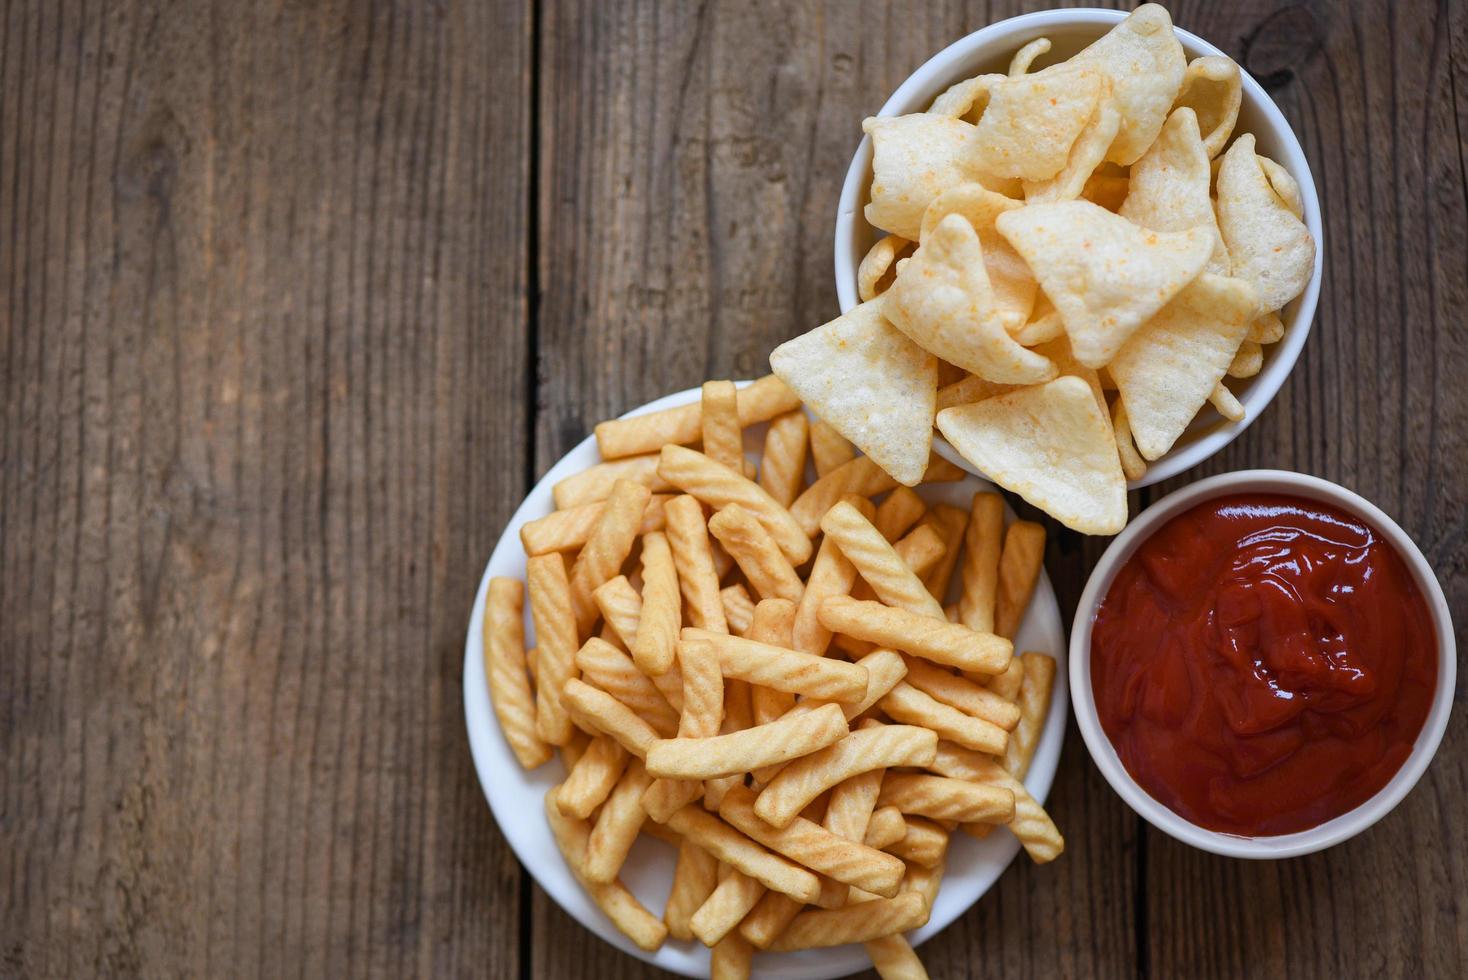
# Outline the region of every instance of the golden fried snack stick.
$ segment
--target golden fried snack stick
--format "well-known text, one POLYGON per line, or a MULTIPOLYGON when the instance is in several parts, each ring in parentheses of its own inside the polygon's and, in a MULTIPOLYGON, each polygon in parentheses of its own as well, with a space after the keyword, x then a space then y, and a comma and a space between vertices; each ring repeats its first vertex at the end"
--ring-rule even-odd
POLYGON ((1027 609, 1042 567, 1045 544, 1045 530, 1040 524, 1018 520, 1008 528, 1000 561, 995 621, 995 633, 1012 639, 1017 631, 1027 609))
POLYGON ((1013 657, 1005 670, 991 677, 976 673, 967 674, 967 678, 977 683, 982 683, 992 692, 1001 698, 1011 701, 1017 701, 1024 674, 1022 657, 1013 657))
POLYGON ((692 916, 707 899, 717 885, 718 861, 701 847, 681 837, 678 844, 678 856, 664 918, 669 934, 675 939, 688 940, 694 938, 689 923, 692 916))
POLYGON ((805 590, 798 574, 763 525, 748 511, 738 504, 731 504, 714 515, 708 523, 709 532, 718 540, 744 573, 750 584, 761 598, 783 598, 797 603, 805 590))
POLYGON ((810 451, 818 478, 824 476, 853 459, 856 454, 855 448, 833 427, 823 420, 811 423, 809 436, 810 442, 810 451))
POLYGON ((588 748, 592 740, 592 736, 576 728, 571 739, 567 744, 561 748, 563 763, 568 772, 573 770, 588 748))
POLYGON ((666 823, 670 828, 736 870, 758 880, 768 888, 788 895, 804 903, 814 902, 821 894, 821 883, 814 873, 764 848, 717 817, 693 803, 673 813, 666 823))
MULTIPOLYGON (((545 517, 530 521, 523 525, 520 532, 521 541, 527 556, 573 551, 583 546, 605 510, 606 504, 603 500, 553 512, 545 517)), ((662 530, 664 523, 663 507, 671 498, 671 494, 652 494, 644 511, 639 534, 662 530)))
POLYGON ((737 472, 742 472, 744 463, 743 437, 736 406, 736 390, 732 381, 706 381, 701 388, 701 429, 703 454, 737 472))
POLYGON ((1220 380, 1215 386, 1209 396, 1209 401, 1222 416, 1231 421, 1240 421, 1245 417, 1246 411, 1243 405, 1228 387, 1220 380))
MULTIPOLYGON (((656 451, 666 444, 688 444, 697 441, 702 434, 701 403, 692 403, 673 408, 624 419, 603 421, 594 428, 597 442, 602 458, 611 459, 656 451)), ((748 427, 799 408, 799 398, 777 377, 768 375, 737 391, 738 422, 743 427, 748 427)))
POLYGON ((934 529, 945 546, 945 550, 935 566, 922 576, 930 592, 939 603, 946 601, 953 572, 957 565, 969 520, 969 513, 959 508, 939 503, 923 521, 921 526, 934 529))
POLYGON ((577 678, 572 678, 563 689, 562 700, 578 725, 589 730, 606 734, 614 738, 630 753, 639 758, 644 758, 650 745, 659 740, 657 732, 625 705, 605 692, 577 678))
POLYGON ((565 682, 576 674, 575 658, 578 645, 571 590, 562 556, 558 552, 529 558, 527 562, 527 584, 533 621, 537 637, 537 670, 536 729, 541 738, 552 745, 563 745, 570 739, 573 729, 570 717, 561 704, 559 693, 565 682))
POLYGON ((797 409, 779 416, 772 420, 767 431, 758 473, 758 483, 781 505, 788 508, 795 500, 803 486, 808 440, 808 421, 804 412, 797 409))
POLYGON ((933 524, 923 523, 896 542, 892 547, 897 555, 920 579, 925 579, 931 573, 939 570, 939 566, 946 560, 949 550, 939 529, 933 524))
POLYGON ((528 675, 533 694, 539 684, 538 667, 538 651, 535 647, 525 650, 526 671, 528 675))
POLYGON ((585 821, 565 816, 554 801, 556 790, 552 789, 547 795, 545 803, 546 817, 565 861, 592 899, 617 928, 640 948, 649 951, 659 949, 667 934, 666 926, 650 912, 619 882, 599 883, 588 880, 584 874, 583 865, 591 831, 585 821))
MULTIPOLYGON (((796 609, 795 603, 778 597, 761 601, 756 608, 748 635, 748 639, 785 648, 790 648, 796 609)), ((793 694, 761 685, 751 687, 752 722, 757 725, 769 723, 778 719, 794 706, 795 700, 793 694)))
POLYGON ((865 942, 864 947, 873 964, 873 968, 882 980, 929 980, 929 975, 918 956, 906 938, 899 933, 865 942))
POLYGON ((715 569, 705 516, 701 504, 693 496, 681 495, 665 504, 666 533, 673 555, 679 583, 688 611, 689 622, 694 626, 719 632, 728 632, 728 626, 720 593, 719 577, 715 569))
POLYGON ((763 845, 837 881, 888 897, 896 894, 905 868, 900 860, 857 842, 835 835, 818 824, 798 816, 783 828, 772 828, 755 813, 755 793, 741 784, 728 790, 718 812, 728 822, 763 845))
POLYGON ((865 942, 918 928, 927 922, 929 909, 923 895, 917 892, 904 892, 895 897, 862 902, 833 910, 820 909, 803 912, 794 919, 779 938, 769 947, 773 951, 785 951, 841 945, 854 942, 865 942))
POLYGON ((751 975, 753 950, 750 944, 738 933, 729 933, 712 948, 710 959, 710 980, 747 980, 751 975))
POLYGON ((1118 397, 1111 408, 1113 432, 1124 476, 1129 481, 1140 480, 1145 474, 1148 464, 1136 448, 1124 402, 1118 397))
POLYGON ((605 735, 598 735, 590 741, 586 749, 574 763, 568 760, 569 775, 556 794, 557 803, 564 814, 579 819, 587 819, 593 811, 605 801, 625 770, 629 757, 625 749, 613 739, 605 735))
POLYGON ((887 647, 892 647, 935 662, 969 671, 990 674, 998 673, 1007 667, 1012 657, 1012 645, 1009 640, 992 634, 978 633, 959 623, 953 623, 870 601, 865 601, 843 596, 834 596, 824 601, 819 612, 820 622, 828 629, 887 647))
POLYGON ((536 732, 536 704, 531 692, 525 663, 523 612, 524 585, 516 579, 497 577, 491 579, 487 592, 483 622, 484 667, 492 703, 506 741, 523 768, 532 769, 548 761, 552 754, 551 748, 536 732))
POLYGON ((906 682, 934 699, 970 715, 990 722, 1008 731, 1013 731, 1020 718, 1020 707, 1013 702, 1003 699, 990 690, 929 661, 918 657, 908 657, 906 682))
POLYGON ((905 725, 884 725, 852 732, 839 742, 790 763, 761 791, 754 810, 767 823, 777 828, 786 826, 819 794, 849 778, 870 771, 901 766, 923 767, 930 764, 936 752, 937 735, 928 729, 905 725))
POLYGON ((739 774, 764 766, 787 761, 820 749, 842 738, 849 731, 845 717, 837 705, 826 705, 815 711, 711 738, 683 738, 656 740, 647 749, 648 770, 658 777, 677 779, 710 779, 739 774))
POLYGON ((950 742, 940 741, 938 754, 930 769, 944 776, 971 780, 1007 789, 1015 795, 1015 815, 1008 825, 1035 863, 1046 863, 1058 857, 1064 850, 1064 839, 1048 814, 1020 782, 997 760, 990 756, 976 753, 950 742))
POLYGON ((720 596, 729 630, 733 634, 742 636, 747 634, 752 624, 755 604, 742 583, 736 583, 720 590, 720 596))
POLYGON ((895 806, 888 805, 875 808, 872 813, 863 840, 866 845, 878 849, 885 849, 905 837, 907 826, 901 811, 895 806))
MULTIPOLYGON (((892 490, 898 486, 897 482, 867 457, 860 456, 815 481, 791 506, 789 511, 809 536, 814 536, 820 528, 820 520, 830 507, 845 495, 869 497, 892 490)), ((933 456, 921 482, 952 482, 963 479, 964 471, 941 457, 933 456)))
POLYGON ((651 491, 665 494, 675 489, 657 473, 659 457, 653 454, 600 463, 558 482, 553 488, 554 504, 559 511, 605 501, 610 497, 614 484, 623 479, 643 485, 651 491))
POLYGON ((876 806, 884 773, 876 769, 847 778, 832 789, 822 824, 827 830, 849 840, 865 842, 866 833, 876 806))
POLYGON ((873 524, 887 540, 895 543, 905 534, 914 528, 928 510, 924 501, 912 488, 898 485, 876 509, 873 524))
POLYGON ((578 556, 570 572, 571 595, 578 633, 586 633, 599 613, 591 594, 597 587, 618 574, 636 542, 643 512, 651 495, 645 486, 626 480, 619 480, 614 485, 604 512, 578 556))
POLYGON ((664 534, 659 531, 644 535, 641 556, 643 585, 641 614, 635 635, 629 646, 636 666, 648 675, 655 676, 665 674, 673 662, 681 619, 682 606, 679 585, 671 550, 664 534))
POLYGON ((942 620, 942 607, 876 528, 852 506, 844 502, 838 502, 821 518, 820 527, 830 537, 834 538, 846 556, 882 600, 889 605, 942 620))
POLYGON ((873 299, 882 292, 890 281, 887 277, 899 254, 911 243, 897 235, 889 234, 878 240, 868 251, 859 265, 857 274, 859 299, 864 303, 873 299))
POLYGON ((942 738, 946 738, 972 749, 1002 756, 1008 741, 1008 732, 993 723, 973 717, 938 701, 906 682, 898 684, 879 702, 883 710, 895 721, 930 728, 942 738))
POLYGON ((1035 652, 1027 652, 1022 655, 1024 674, 1019 696, 1021 718, 1011 738, 1005 754, 1005 767, 1018 779, 1023 780, 1038 745, 1049 710, 1056 671, 1056 661, 1047 655, 1035 652))
POLYGON ((600 810, 590 835, 582 871, 590 882, 608 883, 615 879, 646 818, 641 802, 642 796, 651 780, 640 761, 632 759, 600 810))
MULTIPOLYGON (((800 601, 792 631, 792 647, 797 650, 819 656, 824 654, 831 639, 831 632, 819 624, 819 608, 822 601, 831 596, 848 594, 856 580, 856 570, 833 539, 824 537, 814 560, 805 589, 800 601)), ((874 513, 873 505, 864 497, 850 496, 841 499, 852 504, 864 517, 871 518, 874 513)))
POLYGON ((625 648, 630 649, 641 618, 642 597, 623 574, 607 580, 593 591, 593 598, 607 626, 612 630, 625 648))
POLYGON ((735 870, 724 878, 692 917, 690 927, 695 937, 708 946, 715 946, 734 929, 765 892, 765 887, 758 880, 735 870))
POLYGON ((1004 503, 998 493, 981 492, 974 494, 970 521, 966 532, 962 576, 962 590, 959 600, 959 621, 975 631, 995 633, 995 614, 1000 558, 1003 542, 1004 503))
POLYGON ((810 540, 788 511, 758 485, 738 472, 720 464, 702 454, 680 446, 664 446, 660 455, 659 472, 662 477, 716 510, 735 504, 744 507, 764 526, 781 550, 793 564, 802 564, 813 551, 810 540))
POLYGON ((869 677, 866 668, 858 664, 820 657, 748 639, 691 628, 684 628, 679 642, 708 642, 718 655, 724 676, 826 701, 851 702, 861 700, 866 693, 869 677))
POLYGON ((1007 789, 960 779, 913 773, 890 773, 884 778, 878 806, 894 805, 906 815, 926 816, 932 819, 1001 824, 1009 822, 1015 815, 1015 795, 1007 789))
POLYGON ((608 694, 649 724, 661 735, 670 735, 678 730, 679 716, 651 680, 636 667, 629 656, 599 638, 590 638, 575 655, 575 664, 586 682, 608 694))
POLYGON ((741 936, 758 949, 766 949, 783 931, 804 906, 800 902, 780 893, 767 891, 741 923, 738 931, 741 936))
POLYGON ((931 868, 936 866, 943 861, 949 841, 949 832, 935 822, 919 817, 911 817, 906 820, 907 830, 903 839, 889 846, 887 851, 904 861, 931 868))
MULTIPOLYGON (((679 664, 683 681, 684 705, 678 728, 678 737, 692 739, 709 738, 718 735, 724 715, 724 684, 717 657, 706 644, 680 644, 678 650, 679 664)), ((705 791, 701 780, 691 780, 658 778, 643 797, 643 806, 654 820, 662 822, 674 811, 695 800, 705 791)))

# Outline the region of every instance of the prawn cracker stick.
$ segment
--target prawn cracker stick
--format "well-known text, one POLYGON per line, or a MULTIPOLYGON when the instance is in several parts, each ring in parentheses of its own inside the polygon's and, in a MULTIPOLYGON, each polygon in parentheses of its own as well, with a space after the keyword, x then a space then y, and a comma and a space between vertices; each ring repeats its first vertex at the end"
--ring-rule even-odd
POLYGON ((995 635, 976 632, 961 624, 913 613, 907 610, 844 596, 834 596, 823 601, 819 614, 820 621, 827 629, 886 647, 892 647, 935 662, 968 671, 992 674, 1005 670, 1012 657, 1011 641, 995 635))
POLYGON ((917 892, 904 892, 895 897, 857 903, 840 909, 830 910, 819 909, 803 912, 795 917, 782 935, 771 944, 770 951, 785 951, 842 945, 854 942, 865 942, 918 928, 927 922, 929 914, 928 905, 923 895, 917 892))
POLYGON ((959 621, 971 629, 981 632, 995 633, 995 616, 1000 558, 1003 542, 1004 503, 998 493, 981 492, 974 495, 970 520, 966 531, 959 603, 959 621))
POLYGON ((831 792, 822 824, 829 831, 850 840, 865 841, 866 832, 876 805, 884 772, 875 769, 848 778, 834 787, 831 792))
POLYGON ((684 447, 668 445, 660 453, 659 474, 671 483, 717 510, 736 503, 747 510, 764 526, 781 550, 793 564, 800 564, 809 558, 813 549, 809 538, 788 511, 759 486, 738 472, 720 464, 704 455, 684 447))
POLYGON ((678 843, 678 855, 669 896, 665 909, 664 918, 669 933, 674 939, 688 940, 694 938, 689 923, 692 916, 707 899, 717 886, 718 861, 701 847, 681 837, 678 843))
POLYGON ((713 947, 726 937, 750 911, 766 891, 765 886, 755 879, 735 870, 724 878, 690 919, 690 928, 695 937, 708 946, 713 947))
POLYGON ((993 692, 1002 698, 1012 701, 1017 701, 1024 674, 1024 667, 1021 657, 1014 657, 1004 671, 991 677, 975 674, 968 675, 969 679, 977 683, 983 683, 993 692))
POLYGON ((820 529, 820 522, 825 513, 844 496, 851 495, 868 498, 898 487, 897 482, 868 457, 860 456, 820 478, 802 493, 790 508, 791 514, 808 536, 814 536, 820 529))
POLYGON ((748 980, 751 974, 753 950, 749 942, 737 933, 729 933, 712 948, 710 958, 710 980, 748 980))
POLYGON ((903 935, 895 933, 865 942, 864 948, 872 962, 873 968, 881 980, 929 980, 929 975, 912 946, 903 935))
MULTIPOLYGON (((520 538, 527 556, 573 551, 583 546, 605 510, 607 504, 603 500, 552 512, 545 517, 527 522, 520 530, 520 538)), ((644 534, 662 529, 664 525, 663 507, 670 498, 671 494, 659 493, 651 496, 644 511, 639 531, 644 534)))
POLYGON ((717 859, 758 880, 768 888, 788 895, 804 903, 814 902, 821 894, 821 883, 814 873, 781 856, 774 854, 717 817, 693 803, 673 813, 665 824, 685 839, 701 847, 717 859))
POLYGON ((1046 539, 1044 527, 1033 522, 1017 521, 1007 529, 1000 561, 995 618, 995 633, 1012 639, 1022 621, 1035 587, 1042 566, 1046 539))
POLYGON ((739 935, 758 949, 766 949, 802 909, 803 905, 786 895, 776 892, 767 892, 739 925, 739 935))
POLYGON ((949 841, 949 832, 934 822, 918 816, 907 820, 907 831, 902 840, 888 846, 887 851, 904 861, 931 868, 936 866, 944 859, 949 841))
POLYGON ((752 624, 755 604, 742 584, 736 583, 720 590, 720 597, 729 631, 737 635, 746 635, 752 624))
POLYGON ((557 804, 565 815, 584 820, 605 801, 626 768, 629 756, 626 750, 610 736, 599 735, 591 739, 586 749, 574 763, 566 761, 570 767, 568 776, 555 795, 557 804))
POLYGON ((895 896, 906 868, 900 860, 857 842, 836 835, 808 819, 796 817, 784 828, 773 828, 759 817, 754 809, 755 795, 750 789, 741 785, 729 789, 720 805, 719 814, 735 827, 763 845, 839 882, 887 897, 895 896))
POLYGON ((945 548, 932 568, 925 573, 919 573, 934 598, 941 603, 946 599, 953 572, 959 559, 962 545, 970 519, 969 513, 959 508, 940 503, 923 521, 918 530, 933 529, 945 548))
POLYGON ((757 483, 779 503, 788 508, 798 496, 803 486, 808 442, 808 420, 803 411, 795 410, 775 418, 768 428, 760 462, 757 483))
POLYGON ((642 597, 624 575, 619 575, 598 586, 592 593, 593 599, 602 615, 606 626, 610 627, 625 648, 630 649, 640 621, 642 608, 642 597))
POLYGON ((894 544, 893 549, 901 560, 920 578, 926 580, 929 574, 940 570, 940 566, 951 552, 940 532, 934 525, 923 523, 894 544))
POLYGON ((652 681, 638 669, 629 656, 599 638, 591 638, 575 653, 575 664, 586 682, 608 694, 649 724, 661 734, 672 734, 678 730, 679 716, 652 681))
POLYGON ((533 621, 537 638, 537 668, 536 731, 543 740, 553 745, 563 745, 571 738, 573 728, 570 716, 561 704, 560 693, 564 683, 576 674, 577 637, 571 590, 562 556, 558 552, 529 558, 527 562, 527 583, 533 621))
POLYGON ((820 657, 748 639, 691 628, 684 628, 681 642, 707 641, 718 655, 724 676, 824 701, 853 702, 862 699, 868 687, 869 677, 866 668, 858 664, 820 657))
POLYGON ((789 763, 761 792, 755 805, 755 812, 767 823, 778 828, 787 826, 807 804, 822 792, 854 776, 875 770, 901 766, 924 767, 931 763, 935 755, 938 738, 932 730, 908 725, 884 725, 852 732, 839 742, 789 763))
POLYGON ((605 510, 584 547, 580 551, 570 573, 571 594, 577 631, 583 633, 589 629, 599 614, 591 593, 598 587, 618 574, 636 542, 641 523, 641 516, 651 495, 646 487, 628 480, 618 480, 614 485, 605 510))
POLYGON ((556 804, 554 788, 546 797, 545 806, 546 817, 565 861, 591 898, 617 928, 640 948, 650 952, 658 949, 666 937, 668 928, 650 912, 619 882, 599 883, 587 880, 582 869, 591 831, 586 822, 564 815, 556 804))
POLYGON ((940 736, 975 750, 997 755, 1003 754, 1008 740, 1008 732, 990 722, 970 716, 935 699, 905 682, 900 682, 879 702, 882 709, 895 721, 930 728, 940 736))
POLYGON ((641 613, 635 635, 629 645, 633 659, 639 669, 652 676, 666 673, 673 661, 681 620, 682 605, 679 584, 671 550, 664 533, 656 532, 644 536, 641 557, 643 585, 641 613))
POLYGON ((853 446, 833 427, 823 420, 814 422, 809 429, 810 451, 818 477, 822 477, 855 458, 856 452, 853 446))
MULTIPOLYGON (((829 596, 849 594, 856 580, 856 569, 833 539, 823 537, 798 607, 792 631, 792 647, 798 651, 823 656, 831 639, 831 632, 819 624, 819 608, 822 601, 829 596)), ((870 518, 875 511, 871 502, 861 497, 842 498, 851 503, 864 516, 870 518)))
POLYGON ((641 763, 631 759, 621 777, 601 808, 590 834, 584 860, 583 873, 588 881, 607 883, 615 880, 646 817, 640 800, 651 780, 641 763))
POLYGON ((666 534, 672 551, 679 584, 687 609, 689 622, 694 626, 719 632, 728 632, 728 626, 720 593, 719 578, 714 566, 712 549, 702 506, 692 495, 681 495, 665 504, 666 534))
POLYGON ((1021 713, 1018 705, 1001 697, 992 691, 929 661, 919 657, 908 657, 906 682, 936 700, 970 715, 990 722, 1011 732, 1019 722, 1021 713))
POLYGON ((731 381, 708 381, 703 384, 701 391, 701 429, 703 454, 737 472, 742 472, 744 463, 742 431, 736 407, 736 389, 731 381))
POLYGON ((725 687, 718 656, 706 642, 679 643, 678 654, 683 681, 683 707, 678 730, 679 736, 685 738, 708 738, 719 734, 724 718, 725 687))
POLYGON ((845 717, 837 705, 824 705, 811 712, 787 717, 771 723, 708 738, 680 738, 653 741, 647 749, 647 766, 653 776, 675 779, 712 779, 739 774, 768 765, 785 762, 825 747, 842 738, 849 730, 845 717))
POLYGON ((996 759, 947 742, 940 742, 937 758, 929 768, 940 775, 971 780, 1007 789, 1015 796, 1015 815, 1007 825, 1036 863, 1046 863, 1058 857, 1064 850, 1064 840, 1049 815, 1027 790, 1021 781, 1016 778, 996 759))
MULTIPOLYGON (((693 403, 629 418, 605 421, 595 426, 595 435, 602 458, 610 460, 642 453, 654 453, 667 444, 690 444, 702 436, 702 403, 693 403)), ((739 390, 736 395, 738 420, 741 427, 748 427, 799 408, 800 402, 794 393, 774 375, 768 375, 739 390)))
POLYGON ((838 502, 821 519, 820 526, 827 536, 835 539, 845 555, 881 600, 889 605, 941 620, 943 616, 942 606, 928 591, 922 582, 902 560, 891 545, 870 522, 848 503, 838 502))
POLYGON ((535 702, 531 693, 525 658, 523 612, 524 585, 516 579, 497 577, 491 579, 487 592, 483 617, 483 645, 486 674, 490 697, 504 737, 522 767, 528 770, 537 767, 550 759, 553 749, 537 735, 535 702))
POLYGON ((895 806, 903 813, 943 820, 1002 824, 1010 821, 1015 815, 1015 796, 1009 789, 941 776, 907 773, 889 773, 884 780, 878 802, 879 806, 895 806))
POLYGON ((610 497, 614 484, 619 480, 626 480, 643 485, 651 491, 665 494, 675 488, 658 474, 659 457, 655 452, 647 455, 596 464, 555 484, 552 491, 555 505, 559 511, 604 501, 610 497))
POLYGON ((782 598, 798 603, 804 591, 804 585, 794 568, 765 528, 751 513, 738 504, 731 504, 714 515, 708 524, 709 531, 720 543, 743 572, 756 593, 762 598, 782 598))
POLYGON ((1027 652, 1022 655, 1024 674, 1019 694, 1020 720, 1015 729, 1005 753, 1005 767, 1021 781, 1027 772, 1048 715, 1056 671, 1056 661, 1047 655, 1034 652, 1027 652))
MULTIPOLYGON (((797 605, 784 599, 773 598, 764 600, 756 607, 748 638, 773 645, 790 648, 797 605)), ((794 695, 761 685, 751 687, 752 720, 754 724, 764 724, 778 719, 794 706, 794 695)))
POLYGON ((886 539, 894 543, 915 526, 926 512, 926 504, 918 494, 911 488, 899 486, 876 508, 873 524, 886 539))
POLYGON ((615 739, 635 757, 644 758, 650 745, 659 740, 657 732, 630 709, 607 693, 574 677, 566 684, 562 694, 563 702, 577 724, 591 731, 604 733, 615 739))
POLYGON ((905 836, 907 828, 905 819, 897 807, 889 805, 876 807, 871 814, 862 842, 872 848, 883 849, 899 841, 905 836))

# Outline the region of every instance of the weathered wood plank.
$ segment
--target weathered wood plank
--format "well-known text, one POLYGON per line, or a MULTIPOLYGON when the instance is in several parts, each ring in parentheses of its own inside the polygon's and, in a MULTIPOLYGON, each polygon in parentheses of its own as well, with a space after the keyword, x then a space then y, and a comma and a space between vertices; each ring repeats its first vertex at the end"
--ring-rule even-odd
POLYGON ((492 824, 467 758, 459 684, 463 623, 484 558, 525 485, 529 5, 428 6, 68 3, 4 4, 0 23, 0 455, 0 784, 0 971, 10 975, 518 975, 519 870, 492 824))

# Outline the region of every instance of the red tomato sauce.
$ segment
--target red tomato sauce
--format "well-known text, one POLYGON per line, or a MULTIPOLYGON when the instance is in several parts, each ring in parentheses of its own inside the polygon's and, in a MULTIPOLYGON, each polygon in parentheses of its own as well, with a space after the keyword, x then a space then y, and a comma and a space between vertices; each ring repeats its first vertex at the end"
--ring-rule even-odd
POLYGON ((1174 517, 1146 540, 1121 569, 1096 614, 1092 634, 1092 682, 1101 724, 1127 770, 1148 793, 1186 819, 1207 829, 1245 836, 1273 836, 1307 829, 1354 809, 1381 789, 1407 760, 1428 713, 1437 681, 1436 638, 1428 607, 1402 559, 1387 540, 1365 522, 1327 504, 1284 495, 1245 494, 1213 499, 1174 517))

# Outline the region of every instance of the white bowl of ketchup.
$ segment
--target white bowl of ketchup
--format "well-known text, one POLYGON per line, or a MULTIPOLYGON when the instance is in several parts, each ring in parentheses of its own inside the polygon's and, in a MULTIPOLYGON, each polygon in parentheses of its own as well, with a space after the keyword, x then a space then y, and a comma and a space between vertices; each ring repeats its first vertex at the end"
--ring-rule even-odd
POLYGON ((1368 829, 1407 795, 1431 762, 1448 722, 1456 679, 1455 639, 1448 605, 1434 572, 1411 538, 1385 513, 1358 495, 1326 480, 1286 471, 1255 470, 1222 474, 1188 486, 1153 504, 1117 536, 1097 564, 1080 599, 1070 644, 1070 689, 1076 720, 1094 762, 1125 803, 1159 829, 1204 851, 1242 858, 1284 858, 1322 850, 1368 829))

